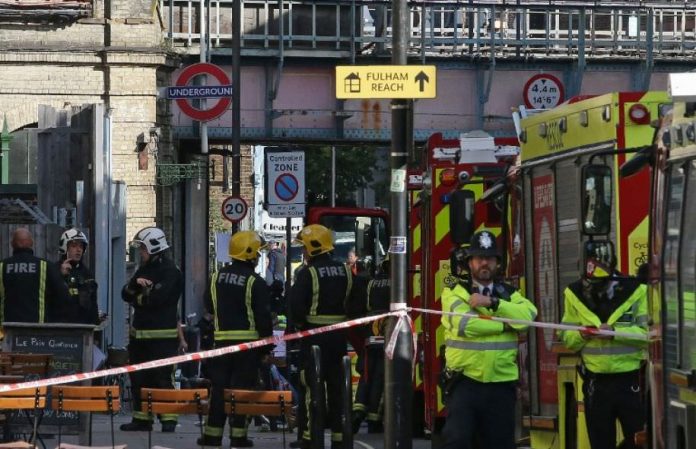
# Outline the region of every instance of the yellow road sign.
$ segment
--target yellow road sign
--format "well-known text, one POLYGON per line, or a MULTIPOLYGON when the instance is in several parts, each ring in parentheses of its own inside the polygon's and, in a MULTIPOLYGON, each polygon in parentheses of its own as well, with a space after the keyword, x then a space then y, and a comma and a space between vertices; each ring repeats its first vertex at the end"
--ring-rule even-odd
POLYGON ((436 66, 392 65, 380 66, 336 66, 336 98, 341 99, 366 98, 386 98, 393 99, 436 98, 436 66))

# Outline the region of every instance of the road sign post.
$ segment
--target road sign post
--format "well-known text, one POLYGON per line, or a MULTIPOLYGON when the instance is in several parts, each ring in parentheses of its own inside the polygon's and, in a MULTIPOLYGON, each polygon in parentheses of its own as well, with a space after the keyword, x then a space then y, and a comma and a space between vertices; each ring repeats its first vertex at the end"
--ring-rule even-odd
POLYGON ((221 208, 221 212, 223 217, 233 223, 236 223, 242 220, 246 215, 248 210, 248 206, 246 202, 243 198, 236 196, 228 196, 223 202, 221 208))
POLYGON ((436 66, 398 65, 388 65, 386 66, 336 66, 336 98, 341 99, 366 98, 375 99, 379 98, 396 99, 436 98, 436 66))

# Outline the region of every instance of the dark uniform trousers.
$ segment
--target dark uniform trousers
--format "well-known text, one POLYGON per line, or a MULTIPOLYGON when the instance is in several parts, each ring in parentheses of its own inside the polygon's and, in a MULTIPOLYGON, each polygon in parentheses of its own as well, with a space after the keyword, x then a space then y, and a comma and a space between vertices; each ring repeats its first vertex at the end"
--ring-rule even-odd
POLYGON ((385 379, 384 366, 384 344, 372 343, 367 343, 364 356, 359 357, 357 364, 361 367, 360 378, 355 395, 355 403, 353 410, 362 410, 366 413, 368 421, 381 421, 384 384, 385 379))
MULTIPOLYGON (((247 350, 209 359, 209 371, 212 388, 211 386, 210 408, 207 422, 207 426, 223 429, 225 424, 226 416, 224 408, 224 388, 235 388, 249 390, 255 389, 258 377, 258 370, 260 363, 260 356, 258 350, 247 350)), ((246 429, 246 416, 237 414, 234 418, 230 417, 230 436, 234 438, 245 438, 247 434, 246 429)), ((217 347, 228 346, 243 342, 231 341, 222 345, 218 343, 217 347)))
POLYGON ((342 434, 343 379, 342 366, 342 359, 347 353, 347 338, 345 332, 339 330, 317 336, 305 338, 301 342, 302 378, 299 407, 301 411, 298 416, 298 432, 300 437, 309 440, 311 425, 313 418, 310 405, 312 391, 311 387, 316 381, 314 374, 314 361, 312 357, 312 345, 318 345, 321 351, 321 367, 326 389, 327 407, 327 419, 333 434, 342 434))
POLYGON ((482 383, 464 376, 458 383, 447 400, 448 418, 443 429, 444 449, 515 449, 515 420, 516 382, 492 382, 482 383))
POLYGON ((639 371, 611 374, 599 374, 587 373, 583 385, 584 402, 587 428, 592 449, 616 449, 616 420, 618 419, 626 436, 621 446, 622 449, 637 448, 633 440, 633 435, 642 429, 644 424, 639 371))
MULTIPOLYGON (((147 420, 152 418, 147 417, 147 405, 143 406, 140 394, 142 388, 151 388, 170 389, 174 388, 174 365, 130 372, 130 379, 133 402, 134 418, 141 420, 147 420)), ((178 352, 178 339, 138 339, 132 338, 128 346, 130 364, 134 364, 146 362, 161 358, 176 356, 178 352)), ((160 416, 162 421, 176 421, 176 415, 168 416, 160 416)))

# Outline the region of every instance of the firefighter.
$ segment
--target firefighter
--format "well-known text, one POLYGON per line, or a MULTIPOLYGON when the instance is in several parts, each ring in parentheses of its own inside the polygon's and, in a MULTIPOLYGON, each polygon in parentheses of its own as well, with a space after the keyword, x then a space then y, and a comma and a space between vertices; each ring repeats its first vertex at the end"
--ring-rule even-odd
MULTIPOLYGON (((165 251, 169 248, 164 231, 155 227, 145 227, 136 234, 130 245, 138 249, 139 267, 122 290, 122 298, 134 308, 128 350, 130 363, 135 364, 177 355, 179 345, 178 332, 179 301, 183 288, 183 280, 182 273, 172 260, 165 256, 165 251)), ((124 431, 148 431, 152 429, 152 417, 143 409, 140 394, 141 388, 173 388, 174 366, 165 366, 130 373, 133 408, 133 418, 130 423, 122 424, 120 429, 124 431)), ((163 432, 174 432, 177 424, 177 414, 163 414, 159 416, 163 432)))
MULTIPOLYGON (((333 259, 331 253, 334 248, 331 230, 321 225, 313 224, 305 227, 298 233, 296 240, 303 245, 304 256, 307 263, 298 273, 290 293, 289 312, 292 324, 298 329, 302 330, 315 328, 332 324, 345 320, 346 316, 345 304, 349 297, 353 281, 352 274, 346 265, 333 259)), ((334 331, 324 334, 303 338, 301 342, 300 354, 302 370, 302 378, 298 419, 298 441, 291 443, 291 447, 309 448, 311 423, 313 418, 311 407, 312 386, 315 382, 311 349, 313 345, 319 346, 321 353, 320 363, 326 389, 326 396, 330 399, 327 411, 327 416, 331 431, 332 449, 342 448, 342 359, 347 353, 346 333, 342 331, 334 331)))
MULTIPOLYGON (((356 392, 353 407, 353 432, 357 433, 363 420, 367 419, 368 427, 368 433, 378 433, 382 431, 382 420, 384 377, 384 350, 385 320, 381 319, 372 322, 361 329, 365 348, 364 354, 358 357, 357 366, 360 372, 360 377, 356 392)), ((362 277, 357 277, 349 305, 349 317, 357 317, 382 314, 388 312, 390 307, 390 289, 389 258, 385 258, 382 262, 379 270, 373 279, 366 279, 364 282, 362 277)))
POLYGON ((0 262, 0 322, 27 322, 31 323, 70 322, 75 309, 72 299, 56 265, 33 255, 33 236, 27 228, 18 228, 13 233, 11 239, 13 255, 0 262))
MULTIPOLYGON (((255 272, 260 250, 266 249, 266 244, 255 231, 241 231, 235 233, 230 240, 228 250, 232 263, 224 267, 212 276, 205 300, 206 314, 212 318, 214 345, 217 348, 258 340, 272 335, 272 322, 268 287, 264 279, 255 272)), ((257 349, 242 351, 210 359, 208 368, 212 387, 209 414, 204 430, 204 435, 197 441, 200 446, 221 446, 226 417, 224 406, 223 392, 225 388, 255 389, 262 353, 267 351, 257 349)), ((245 415, 236 415, 230 422, 230 439, 231 447, 253 447, 253 442, 247 438, 247 420, 245 415)))
MULTIPOLYGON (((519 375, 517 363, 518 334, 527 331, 527 325, 510 325, 478 317, 455 315, 443 315, 442 324, 445 330, 445 369, 442 376, 443 388, 448 414, 443 431, 444 449, 463 449, 475 447, 474 440, 482 448, 511 449, 515 448, 515 417, 516 385, 519 375)), ((514 287, 496 280, 496 274, 500 263, 501 255, 497 249, 495 236, 489 231, 484 230, 473 234, 464 259, 468 273, 468 278, 451 277, 446 280, 442 295, 442 311, 460 314, 469 313, 531 321, 535 319, 537 311, 531 301, 523 297, 514 287)))
POLYGON ((61 257, 58 265, 69 290, 70 295, 73 299, 73 303, 77 305, 74 321, 78 323, 98 325, 99 321, 99 315, 97 301, 97 285, 92 273, 82 260, 88 245, 88 240, 85 234, 77 228, 72 228, 62 233, 59 243, 59 253, 61 257))
POLYGON ((640 377, 641 366, 646 357, 648 316, 647 311, 647 288, 637 278, 619 277, 615 271, 616 261, 610 242, 599 244, 589 241, 585 247, 585 273, 583 277, 567 286, 564 291, 564 308, 563 323, 618 331, 624 334, 634 334, 635 338, 627 336, 611 336, 596 334, 591 331, 561 331, 561 337, 567 348, 580 353, 581 359, 580 373, 583 380, 583 388, 586 424, 592 449, 614 449, 616 445, 616 419, 621 423, 624 440, 621 447, 625 449, 639 447, 634 444, 634 434, 643 429, 645 422, 643 411, 640 377))

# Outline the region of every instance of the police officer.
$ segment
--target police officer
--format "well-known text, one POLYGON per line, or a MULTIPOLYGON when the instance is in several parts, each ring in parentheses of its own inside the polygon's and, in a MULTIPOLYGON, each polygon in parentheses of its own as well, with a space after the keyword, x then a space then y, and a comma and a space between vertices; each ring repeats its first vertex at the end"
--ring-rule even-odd
MULTIPOLYGON (((305 227, 298 233, 296 240, 303 245, 304 257, 308 264, 298 272, 290 294, 289 304, 290 320, 297 329, 309 329, 329 325, 345 320, 346 316, 345 303, 349 298, 353 281, 352 274, 343 263, 333 260, 331 253, 334 248, 331 230, 321 225, 313 224, 305 227)), ((327 398, 331 398, 327 413, 331 431, 332 449, 342 448, 342 357, 346 355, 347 347, 345 331, 335 331, 327 333, 302 339, 300 353, 303 372, 299 406, 302 410, 298 411, 298 442, 291 443, 292 447, 308 448, 310 444, 310 430, 313 417, 310 402, 306 400, 306 391, 311 396, 313 390, 311 386, 315 383, 311 349, 313 345, 319 346, 321 353, 321 368, 324 378, 327 398)))
POLYGON ((97 285, 92 273, 82 260, 89 242, 85 234, 77 228, 72 228, 62 233, 59 243, 59 251, 61 258, 58 264, 64 280, 68 286, 70 295, 73 299, 73 303, 77 305, 74 321, 78 323, 99 325, 99 317, 97 301, 97 285))
MULTIPOLYGON (((443 431, 444 447, 448 449, 465 449, 473 447, 475 439, 481 448, 511 449, 515 447, 515 418, 516 384, 519 376, 517 362, 518 334, 527 330, 525 325, 511 325, 471 316, 443 315, 442 324, 445 330, 445 348, 446 368, 443 376, 446 380, 445 391, 448 414, 443 431)), ((480 314, 522 320, 534 320, 537 313, 535 306, 512 286, 496 281, 496 273, 502 256, 497 249, 495 236, 489 231, 483 230, 473 235, 464 260, 468 274, 468 279, 450 278, 442 294, 442 312, 480 314)))
MULTIPOLYGON (((213 275, 205 299, 206 312, 212 317, 215 347, 219 348, 256 340, 272 335, 272 323, 269 294, 266 281, 254 271, 261 251, 267 246, 255 231, 239 231, 232 236, 229 243, 229 255, 233 262, 213 275)), ((209 414, 204 430, 204 436, 198 440, 198 444, 204 446, 221 446, 226 416, 224 409, 223 390, 227 388, 253 389, 256 384, 260 363, 261 351, 257 349, 238 352, 210 359, 208 368, 212 387, 209 414)), ((230 439, 231 447, 253 447, 253 442, 247 438, 247 420, 245 415, 235 415, 234 420, 230 422, 230 439)))
POLYGON ((76 307, 71 298, 56 265, 33 255, 33 236, 27 228, 18 228, 13 233, 11 239, 13 255, 0 262, 0 322, 27 322, 32 323, 65 322, 72 321, 72 316, 76 307))
MULTIPOLYGON (((178 315, 179 301, 183 288, 183 278, 179 269, 172 260, 165 256, 165 251, 169 248, 163 231, 155 227, 145 227, 137 233, 130 245, 138 248, 140 262, 137 270, 122 290, 122 298, 134 308, 128 349, 130 363, 135 364, 177 355, 179 345, 178 336, 178 315)), ((152 429, 152 419, 147 412, 143 411, 140 396, 140 388, 173 388, 173 365, 130 373, 133 407, 133 418, 131 423, 122 424, 120 429, 124 431, 146 431, 152 429)), ((174 432, 177 424, 177 414, 161 414, 162 432, 174 432)))
POLYGON ((621 448, 635 448, 634 435, 645 425, 640 384, 640 368, 646 357, 648 317, 647 312, 647 287, 637 279, 617 276, 615 272, 616 260, 610 242, 589 242, 585 245, 585 273, 583 277, 567 286, 564 292, 564 308, 563 323, 616 331, 636 336, 615 336, 598 334, 591 331, 563 331, 561 335, 563 342, 569 349, 580 353, 582 364, 580 371, 583 378, 583 387, 586 425, 592 449, 614 449, 616 445, 616 419, 621 423, 624 439, 621 448))
MULTIPOLYGON (((381 319, 372 322, 361 329, 363 333, 365 351, 363 355, 358 357, 357 365, 360 375, 353 406, 353 432, 357 433, 362 422, 366 417, 368 425, 368 433, 377 433, 382 431, 382 420, 384 377, 384 350, 385 320, 381 319)), ((378 271, 373 279, 357 276, 349 305, 349 317, 358 317, 383 314, 389 311, 390 303, 390 290, 389 259, 385 258, 382 262, 378 271)))

